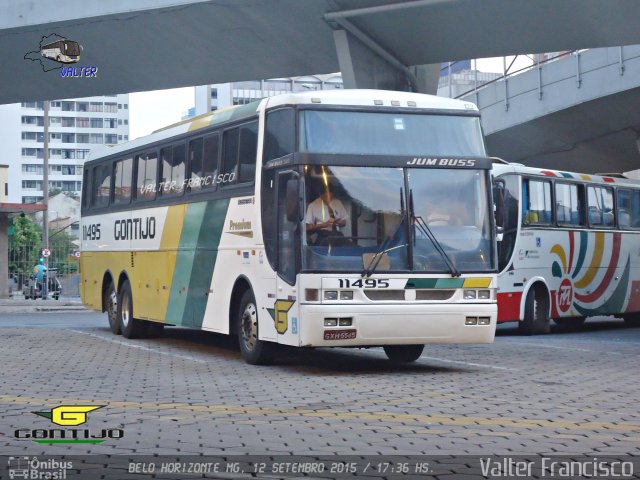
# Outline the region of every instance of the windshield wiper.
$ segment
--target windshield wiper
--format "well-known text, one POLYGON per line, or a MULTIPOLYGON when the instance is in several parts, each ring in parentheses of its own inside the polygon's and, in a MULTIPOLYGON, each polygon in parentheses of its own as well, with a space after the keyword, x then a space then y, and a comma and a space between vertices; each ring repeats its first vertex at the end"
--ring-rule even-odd
POLYGON ((440 255, 444 261, 453 277, 460 277, 461 273, 457 269, 452 261, 427 224, 421 216, 416 216, 415 214, 412 189, 410 191, 410 207, 413 225, 419 229, 423 234, 427 236, 434 246, 436 250, 440 255))
MULTIPOLYGON (((404 206, 403 188, 400 188, 401 217, 401 220, 391 235, 386 236, 383 242, 361 274, 361 277, 369 277, 372 275, 379 264, 384 254, 391 249, 386 249, 387 246, 397 233, 407 217, 407 212, 404 206)), ((392 248, 398 248, 397 246, 392 248)))

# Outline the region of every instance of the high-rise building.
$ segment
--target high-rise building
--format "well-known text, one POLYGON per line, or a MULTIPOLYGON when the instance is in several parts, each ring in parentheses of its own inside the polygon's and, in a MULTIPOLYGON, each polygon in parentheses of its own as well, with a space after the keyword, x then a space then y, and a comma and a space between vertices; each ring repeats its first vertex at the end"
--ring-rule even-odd
MULTIPOLYGON (((129 139, 129 125, 128 94, 51 101, 49 112, 49 192, 60 190, 80 197, 82 182, 82 166, 93 146, 120 143, 129 139)), ((36 203, 42 201, 43 197, 44 119, 43 101, 0 106, 0 163, 9 164, 9 202, 20 203, 36 203)))
POLYGON ((286 93, 317 90, 338 89, 343 88, 343 84, 341 74, 335 72, 334 74, 302 76, 298 77, 277 78, 271 79, 199 86, 195 87, 195 116, 229 106, 246 104, 265 97, 286 93))

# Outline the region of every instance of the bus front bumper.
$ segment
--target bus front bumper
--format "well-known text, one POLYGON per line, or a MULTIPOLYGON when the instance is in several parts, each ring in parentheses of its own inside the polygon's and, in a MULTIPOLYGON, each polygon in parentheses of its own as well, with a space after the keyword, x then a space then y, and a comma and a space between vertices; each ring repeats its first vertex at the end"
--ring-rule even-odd
POLYGON ((497 315, 497 304, 441 304, 399 305, 395 304, 375 305, 323 305, 301 304, 300 309, 300 345, 312 347, 349 346, 369 346, 415 344, 492 343, 495 335, 497 315), (338 323, 348 324, 351 320, 351 325, 324 326, 328 323, 333 323, 333 318, 338 323))

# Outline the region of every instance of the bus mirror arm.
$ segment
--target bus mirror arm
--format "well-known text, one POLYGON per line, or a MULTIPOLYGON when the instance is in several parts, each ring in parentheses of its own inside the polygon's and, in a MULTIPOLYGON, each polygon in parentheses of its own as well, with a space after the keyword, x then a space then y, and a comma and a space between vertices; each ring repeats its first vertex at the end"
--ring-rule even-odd
POLYGON ((288 221, 297 223, 302 220, 303 204, 303 200, 301 192, 300 180, 298 176, 297 178, 288 179, 286 187, 286 216, 288 221))

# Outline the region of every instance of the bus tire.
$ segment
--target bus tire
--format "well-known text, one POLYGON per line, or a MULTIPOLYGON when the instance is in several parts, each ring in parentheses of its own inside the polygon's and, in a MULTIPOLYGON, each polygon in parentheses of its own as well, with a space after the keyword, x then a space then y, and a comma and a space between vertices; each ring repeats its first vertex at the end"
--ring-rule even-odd
POLYGON ((239 347, 242 358, 248 363, 252 365, 268 364, 271 361, 275 350, 275 345, 269 342, 262 341, 258 339, 258 312, 255 297, 250 289, 245 291, 241 298, 236 316, 236 321, 238 336, 239 347))
POLYGON ((548 301, 541 289, 532 286, 529 291, 526 298, 525 303, 524 319, 519 324, 519 330, 522 335, 528 336, 538 334, 545 334, 550 332, 550 320, 548 316, 548 301))
POLYGON ((104 293, 104 300, 103 300, 111 332, 116 335, 121 334, 120 323, 118 319, 118 297, 113 282, 110 282, 104 293))
POLYGON ((383 347, 386 355, 390 361, 397 363, 407 363, 416 361, 421 355, 425 345, 388 345, 383 347))
POLYGON ((131 339, 140 337, 144 334, 145 326, 143 322, 134 318, 133 302, 130 284, 128 280, 124 280, 118 298, 118 303, 117 308, 120 327, 123 337, 131 339))

